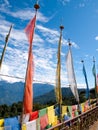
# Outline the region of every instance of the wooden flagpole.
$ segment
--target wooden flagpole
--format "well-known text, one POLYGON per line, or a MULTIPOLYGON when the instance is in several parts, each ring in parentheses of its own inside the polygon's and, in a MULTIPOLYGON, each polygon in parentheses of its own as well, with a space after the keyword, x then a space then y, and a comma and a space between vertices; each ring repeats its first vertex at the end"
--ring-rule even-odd
POLYGON ((4 56, 8 42, 9 37, 11 32, 12 26, 11 24, 8 34, 6 36, 5 40, 5 44, 3 50, 0 61, 0 70, 2 65, 2 64, 4 57, 4 56))

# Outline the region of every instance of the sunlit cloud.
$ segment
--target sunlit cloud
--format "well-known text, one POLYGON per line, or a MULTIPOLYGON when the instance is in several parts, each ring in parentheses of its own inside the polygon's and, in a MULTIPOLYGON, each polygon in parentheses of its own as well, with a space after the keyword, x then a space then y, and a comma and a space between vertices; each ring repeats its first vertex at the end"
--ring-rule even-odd
MULTIPOLYGON (((57 62, 57 51, 60 33, 60 32, 54 29, 48 28, 44 26, 41 25, 37 22, 34 36, 33 44, 34 66, 34 80, 45 82, 48 82, 55 83, 55 78, 57 62), (54 47, 50 46, 53 45, 54 47)), ((8 44, 5 55, 4 60, 2 64, 1 73, 15 77, 21 77, 21 79, 6 77, 2 76, 2 79, 4 79, 11 82, 16 82, 16 80, 20 81, 24 81, 25 77, 27 64, 28 56, 28 50, 29 44, 23 28, 21 29, 17 28, 17 26, 13 24, 13 27, 10 35, 8 44)), ((31 13, 31 10, 26 11, 26 13, 22 13, 25 11, 21 10, 20 11, 12 12, 8 11, 7 13, 11 16, 15 18, 17 18, 17 17, 22 20, 29 20, 30 19, 34 16, 34 12, 31 13), (28 17, 29 14, 29 17, 28 19, 25 18, 28 17), (30 17, 29 12, 31 15, 30 17)), ((0 29, 2 33, 0 35, 0 41, 3 41, 8 33, 11 24, 10 22, 3 19, 1 20, 0 21, 0 29)), ((37 18, 38 21, 39 18, 39 21, 44 22, 42 21, 47 22, 48 20, 49 19, 42 14, 40 12, 39 15, 37 18)), ((66 70, 63 72, 62 70, 62 86, 66 85, 67 78, 66 77, 66 70)), ((63 46, 67 45, 67 41, 63 36, 62 38, 62 46, 63 46)), ((63 61, 62 65, 62 69, 65 69, 65 64, 63 61)), ((73 46, 77 48, 76 43, 72 42, 73 46)), ((2 50, 5 44, 2 44, 2 50)), ((62 51, 61 55, 64 56, 64 54, 62 51)))
POLYGON ((58 2, 60 2, 64 5, 65 5, 72 0, 58 0, 58 2))
POLYGON ((80 88, 86 88, 86 84, 77 84, 77 87, 80 88))
POLYGON ((96 35, 95 40, 98 40, 98 36, 97 37, 96 35))
MULTIPOLYGON (((1 8, 0 11, 9 15, 15 18, 23 20, 29 20, 33 18, 35 14, 35 11, 32 11, 32 9, 27 9, 19 10, 14 12, 13 10, 13 12, 8 9, 4 8, 1 8), (25 13, 24 14, 24 12, 25 12, 25 13)), ((48 22, 50 18, 46 17, 40 12, 38 12, 37 15, 37 20, 43 22, 48 22)))
POLYGON ((11 7, 11 6, 8 0, 1 0, 0 2, 0 6, 3 11, 4 9, 5 8, 11 7))
POLYGON ((10 5, 8 0, 4 0, 4 1, 6 5, 10 5))
POLYGON ((79 6, 81 8, 85 7, 85 3, 80 3, 79 6))

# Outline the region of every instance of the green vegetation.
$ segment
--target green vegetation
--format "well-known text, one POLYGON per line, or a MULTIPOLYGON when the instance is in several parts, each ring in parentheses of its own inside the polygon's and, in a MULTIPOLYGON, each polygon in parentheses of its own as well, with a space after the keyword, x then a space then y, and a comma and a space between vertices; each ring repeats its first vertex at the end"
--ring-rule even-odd
MULTIPOLYGON (((0 108, 0 118, 12 117, 14 116, 21 115, 22 111, 22 102, 17 102, 19 103, 14 103, 10 106, 9 106, 5 104, 1 105, 0 108)), ((49 96, 45 95, 38 97, 38 99, 35 103, 34 101, 33 110, 33 111, 42 109, 43 108, 53 105, 57 104, 56 103, 55 97, 54 94, 50 94, 49 92, 50 95, 49 96)), ((70 96, 69 98, 65 96, 63 96, 63 103, 61 104, 66 105, 72 105, 77 104, 76 100, 75 100, 74 96, 70 96)), ((86 101, 85 92, 86 91, 82 91, 79 93, 80 103, 81 103, 86 101)), ((93 99, 95 98, 95 92, 93 88, 90 92, 90 98, 93 99)))

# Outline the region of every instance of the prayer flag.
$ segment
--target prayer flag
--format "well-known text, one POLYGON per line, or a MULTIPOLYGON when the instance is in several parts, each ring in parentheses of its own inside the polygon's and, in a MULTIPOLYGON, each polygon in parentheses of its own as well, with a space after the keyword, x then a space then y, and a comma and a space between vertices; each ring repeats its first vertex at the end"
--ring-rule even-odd
POLYGON ((86 91, 86 97, 88 100, 90 95, 89 92, 89 88, 88 83, 87 76, 84 64, 83 65, 83 73, 84 75, 87 88, 86 91))
POLYGON ((33 37, 34 33, 35 24, 36 20, 36 14, 34 17, 29 23, 26 27, 25 30, 26 35, 30 44, 32 44, 33 37))
POLYGON ((95 62, 94 60, 93 65, 92 72, 94 77, 95 85, 95 92, 97 98, 97 88, 96 75, 96 70, 95 66, 95 62))
POLYGON ((69 46, 69 50, 66 57, 66 65, 68 77, 69 83, 69 87, 70 85, 71 90, 77 101, 78 103, 79 101, 79 97, 77 87, 77 83, 76 82, 74 70, 73 63, 72 55, 70 47, 69 46))
POLYGON ((58 48, 58 52, 57 56, 58 60, 57 63, 56 76, 56 85, 55 89, 56 97, 57 102, 60 104, 62 103, 62 97, 61 84, 61 77, 60 79, 61 73, 61 53, 60 55, 61 51, 61 40, 62 34, 61 32, 60 36, 58 48))
POLYGON ((30 43, 29 47, 28 60, 27 68, 25 80, 25 89, 24 93, 23 106, 23 113, 28 113, 32 112, 33 104, 33 90, 32 86, 33 78, 33 59, 32 48, 32 44, 34 32, 35 25, 36 19, 36 14, 34 17, 30 22, 25 29, 26 34, 28 38, 29 43, 30 43))

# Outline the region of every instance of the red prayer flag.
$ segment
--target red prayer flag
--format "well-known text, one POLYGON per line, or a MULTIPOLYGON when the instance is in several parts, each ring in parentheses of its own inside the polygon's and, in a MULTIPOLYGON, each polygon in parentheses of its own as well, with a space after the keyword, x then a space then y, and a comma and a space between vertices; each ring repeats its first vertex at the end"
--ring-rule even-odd
POLYGON ((30 119, 29 120, 31 121, 37 119, 38 117, 39 112, 37 111, 33 111, 35 112, 31 112, 30 115, 30 119))
POLYGON ((46 113, 45 115, 40 117, 40 130, 44 130, 45 128, 49 123, 48 119, 48 115, 46 113))
POLYGON ((33 90, 32 86, 33 78, 33 58, 32 49, 32 45, 34 30, 36 18, 36 14, 34 17, 30 22, 25 29, 26 34, 28 38, 30 45, 29 46, 28 61, 26 74, 25 83, 24 97, 23 102, 23 113, 26 113, 24 114, 32 112, 33 100, 33 90))
POLYGON ((29 23, 25 29, 25 32, 27 36, 29 43, 32 44, 32 42, 34 31, 35 24, 36 18, 36 14, 34 17, 29 23))

